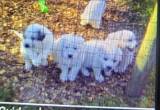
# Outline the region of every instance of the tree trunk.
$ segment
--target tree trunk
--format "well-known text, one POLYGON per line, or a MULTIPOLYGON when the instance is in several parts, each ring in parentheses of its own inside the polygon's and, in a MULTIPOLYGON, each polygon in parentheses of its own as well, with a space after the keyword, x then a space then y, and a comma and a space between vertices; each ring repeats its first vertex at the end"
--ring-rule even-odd
POLYGON ((144 90, 145 85, 147 82, 148 77, 149 75, 152 71, 152 70, 156 68, 156 63, 155 65, 156 59, 156 44, 154 41, 154 45, 153 47, 150 55, 148 59, 148 61, 143 71, 140 71, 138 67, 137 66, 136 64, 134 70, 132 74, 131 80, 128 85, 126 92, 127 96, 134 97, 140 97, 142 93, 143 88, 144 90))
POLYGON ((146 31, 145 36, 142 43, 137 55, 136 60, 136 61, 131 78, 131 81, 129 83, 127 88, 126 89, 126 94, 131 97, 137 97, 141 96, 142 91, 146 83, 148 77, 152 70, 156 68, 156 63, 155 65, 156 59, 156 45, 157 27, 157 2, 154 8, 154 10, 147 27, 146 31))

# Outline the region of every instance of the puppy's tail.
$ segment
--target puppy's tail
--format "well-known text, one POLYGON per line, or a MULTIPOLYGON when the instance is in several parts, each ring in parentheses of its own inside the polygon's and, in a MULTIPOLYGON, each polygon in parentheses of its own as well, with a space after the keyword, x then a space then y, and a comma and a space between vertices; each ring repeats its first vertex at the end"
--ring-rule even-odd
POLYGON ((9 33, 13 33, 17 35, 20 39, 23 39, 23 33, 21 33, 15 30, 9 30, 9 33))

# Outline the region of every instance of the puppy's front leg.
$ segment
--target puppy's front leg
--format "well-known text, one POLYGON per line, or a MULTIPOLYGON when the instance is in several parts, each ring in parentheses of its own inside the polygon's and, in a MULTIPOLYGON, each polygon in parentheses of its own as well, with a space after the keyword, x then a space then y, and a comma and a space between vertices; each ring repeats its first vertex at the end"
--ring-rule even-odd
POLYGON ((48 64, 47 57, 48 59, 48 53, 44 53, 42 54, 43 53, 39 54, 38 58, 37 59, 37 63, 38 61, 39 65, 47 66, 48 64))
POLYGON ((63 81, 63 82, 68 80, 68 71, 69 69, 67 65, 60 65, 60 66, 62 73, 60 75, 60 80, 63 81))
POLYGON ((31 71, 32 65, 32 64, 29 58, 24 58, 25 64, 25 70, 29 71, 30 69, 31 71))
POLYGON ((37 55, 37 57, 34 57, 32 61, 33 65, 37 66, 37 67, 41 65, 46 66, 48 65, 48 60, 47 62, 48 54, 46 53, 39 53, 41 54, 37 55))
POLYGON ((39 56, 43 56, 41 58, 41 63, 43 66, 47 66, 48 64, 47 57, 48 59, 49 54, 51 54, 51 50, 48 49, 46 50, 45 51, 42 55, 39 56))
POLYGON ((93 70, 95 78, 98 82, 103 82, 104 80, 104 78, 101 73, 101 69, 99 68, 94 68, 93 70))
POLYGON ((70 81, 74 81, 76 78, 79 72, 80 68, 80 66, 76 66, 72 67, 69 73, 68 78, 70 81))
POLYGON ((37 67, 40 66, 41 62, 41 59, 38 57, 33 59, 32 60, 33 65, 37 67))
POLYGON ((42 64, 43 66, 47 66, 48 65, 48 61, 47 58, 43 58, 45 59, 42 59, 42 64))

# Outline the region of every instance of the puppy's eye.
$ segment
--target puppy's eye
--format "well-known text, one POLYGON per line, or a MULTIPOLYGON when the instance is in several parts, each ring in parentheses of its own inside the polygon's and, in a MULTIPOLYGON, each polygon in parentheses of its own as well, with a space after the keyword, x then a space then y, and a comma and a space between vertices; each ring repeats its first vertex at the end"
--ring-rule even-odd
POLYGON ((29 44, 25 44, 24 46, 25 48, 29 48, 31 46, 29 44))
POLYGON ((105 58, 103 59, 106 61, 109 59, 105 58))
POLYGON ((132 42, 132 39, 130 39, 127 41, 132 42))
POLYGON ((75 50, 78 48, 74 47, 74 51, 75 50))
POLYGON ((42 41, 45 37, 45 35, 43 34, 39 34, 38 38, 37 39, 37 40, 42 41))
POLYGON ((116 61, 117 60, 113 60, 114 64, 116 61))
POLYGON ((30 38, 33 40, 35 40, 35 38, 33 37, 30 38))

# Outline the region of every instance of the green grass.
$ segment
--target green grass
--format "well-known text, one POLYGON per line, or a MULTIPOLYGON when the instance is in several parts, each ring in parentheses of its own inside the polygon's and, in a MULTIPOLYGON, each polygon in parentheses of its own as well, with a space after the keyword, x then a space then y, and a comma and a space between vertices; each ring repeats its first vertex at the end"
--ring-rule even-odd
POLYGON ((13 101, 14 92, 10 84, 8 87, 0 87, 0 101, 3 102, 9 102, 13 101))
POLYGON ((118 2, 121 4, 125 4, 129 5, 131 12, 137 13, 138 11, 140 14, 140 23, 144 24, 148 24, 147 23, 153 11, 154 5, 155 4, 157 0, 119 0, 118 2))
POLYGON ((154 107, 155 103, 154 101, 155 99, 155 88, 156 78, 156 74, 155 76, 156 72, 154 71, 153 70, 148 79, 148 84, 146 85, 145 92, 144 96, 142 96, 140 102, 138 106, 141 107, 154 107))
POLYGON ((75 105, 79 105, 94 106, 108 106, 117 107, 115 106, 119 107, 117 106, 125 107, 129 105, 123 100, 123 97, 119 96, 114 96, 116 97, 110 96, 100 96, 95 99, 96 100, 91 101, 85 98, 81 100, 80 100, 77 102, 75 102, 75 105))

